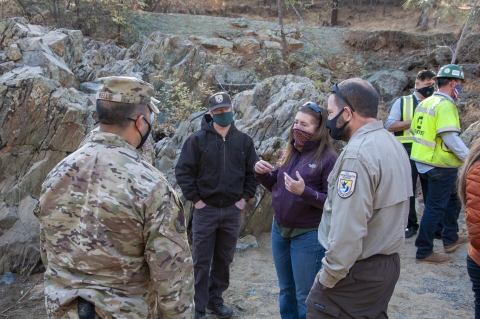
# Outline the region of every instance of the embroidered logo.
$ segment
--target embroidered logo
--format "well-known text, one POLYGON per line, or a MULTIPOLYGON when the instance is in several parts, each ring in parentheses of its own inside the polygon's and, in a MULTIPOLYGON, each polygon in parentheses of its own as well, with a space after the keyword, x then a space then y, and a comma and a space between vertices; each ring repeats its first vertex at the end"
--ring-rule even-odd
POLYGON ((223 102, 223 97, 222 95, 219 95, 215 96, 215 100, 218 104, 219 103, 223 102))
POLYGON ((316 168, 316 164, 308 164, 308 166, 312 169, 316 168))
POLYGON ((341 171, 339 178, 337 187, 337 191, 338 195, 342 198, 346 198, 350 197, 353 193, 355 189, 356 184, 357 174, 356 172, 346 171, 341 171))

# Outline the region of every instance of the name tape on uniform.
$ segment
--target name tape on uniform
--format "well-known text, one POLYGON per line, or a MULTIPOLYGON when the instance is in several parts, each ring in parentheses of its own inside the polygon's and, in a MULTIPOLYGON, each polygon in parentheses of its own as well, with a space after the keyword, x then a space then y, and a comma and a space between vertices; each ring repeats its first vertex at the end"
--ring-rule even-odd
POLYGON ((97 92, 96 97, 96 99, 104 100, 108 100, 116 102, 122 102, 122 94, 114 94, 107 92, 97 92))
POLYGON ((346 198, 350 197, 353 193, 355 189, 356 184, 357 174, 356 172, 346 171, 341 171, 339 175, 337 190, 338 195, 342 198, 346 198))

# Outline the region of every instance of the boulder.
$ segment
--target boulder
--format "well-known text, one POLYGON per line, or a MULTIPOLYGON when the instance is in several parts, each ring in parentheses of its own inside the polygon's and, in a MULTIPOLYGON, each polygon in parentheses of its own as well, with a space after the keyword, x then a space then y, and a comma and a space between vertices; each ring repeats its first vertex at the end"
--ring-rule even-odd
POLYGON ((62 86, 67 87, 78 87, 79 82, 75 78, 78 64, 81 60, 83 48, 83 37, 80 31, 61 29, 54 31, 50 31, 45 28, 28 24, 24 19, 13 18, 2 20, 0 28, 0 36, 3 36, 2 47, 7 51, 7 56, 11 61, 15 61, 15 67, 21 67, 26 66, 35 67, 40 66, 43 71, 43 76, 59 81, 62 86))
POLYGON ((9 61, 0 64, 0 75, 8 72, 14 69, 15 67, 15 63, 13 61, 9 61))
POLYGON ((58 57, 55 53, 52 52, 50 48, 43 44, 42 40, 38 38, 29 38, 20 45, 24 48, 22 60, 17 66, 42 67, 43 75, 51 79, 59 81, 62 86, 67 87, 73 87, 77 86, 77 81, 74 73, 70 69, 63 59, 58 57))
POLYGON ((263 48, 267 50, 281 50, 282 48, 282 47, 281 43, 272 41, 264 41, 263 44, 263 48))
POLYGON ((470 148, 472 143, 480 137, 480 121, 478 121, 473 123, 465 130, 461 136, 461 137, 464 142, 466 146, 470 148))
POLYGON ((89 82, 85 82, 80 84, 80 91, 85 93, 88 94, 94 94, 98 91, 101 86, 101 84, 99 83, 89 82))
POLYGON ((290 52, 291 51, 295 51, 301 49, 303 46, 303 42, 300 41, 293 38, 286 37, 287 47, 290 52))
POLYGON ((190 35, 189 40, 207 49, 209 49, 215 51, 220 51, 224 49, 232 49, 234 44, 230 41, 220 38, 208 38, 200 36, 191 36, 190 35))
POLYGON ((243 18, 242 18, 234 20, 231 24, 233 25, 232 26, 240 28, 247 28, 249 24, 247 19, 243 18))
POLYGON ((239 52, 248 54, 253 53, 259 50, 260 48, 260 42, 253 38, 238 38, 240 39, 236 39, 233 43, 234 48, 239 52))
POLYGON ((394 98, 400 96, 401 94, 406 88, 408 84, 408 78, 405 72, 399 70, 393 71, 388 71, 380 71, 374 74, 374 75, 367 79, 375 88, 383 100, 384 101, 390 101, 394 98))
POLYGON ((88 99, 72 88, 68 89, 61 87, 60 82, 44 77, 44 72, 40 66, 32 67, 25 66, 11 70, 0 77, 0 120, 2 124, 0 130, 0 274, 9 271, 25 274, 40 270, 42 266, 38 247, 39 239, 39 223, 32 213, 37 204, 41 189, 41 185, 46 176, 55 165, 69 153, 74 152, 88 129, 93 125, 92 110, 88 108, 88 99))
POLYGON ((19 60, 22 56, 21 50, 20 49, 16 43, 14 43, 10 45, 7 52, 7 56, 10 60, 15 61, 19 60))
POLYGON ((213 35, 216 37, 225 39, 230 41, 234 39, 242 36, 242 31, 238 30, 232 30, 224 29, 226 30, 221 29, 223 30, 218 30, 214 31, 213 35))
POLYGON ((257 34, 257 32, 253 30, 245 30, 242 32, 243 36, 248 37, 256 36, 257 34))
POLYGON ((137 66, 133 59, 129 59, 127 60, 122 60, 114 61, 105 65, 105 66, 96 72, 96 77, 98 78, 102 77, 115 76, 129 76, 138 78, 142 79, 143 73, 141 72, 133 72, 137 66))
POLYGON ((450 63, 452 59, 453 54, 449 47, 445 46, 440 46, 434 49, 435 50, 428 51, 428 56, 429 62, 430 62, 435 65, 445 65, 450 63))
POLYGON ((272 36, 269 34, 263 33, 259 33, 257 37, 259 39, 263 41, 270 41, 272 40, 272 36))

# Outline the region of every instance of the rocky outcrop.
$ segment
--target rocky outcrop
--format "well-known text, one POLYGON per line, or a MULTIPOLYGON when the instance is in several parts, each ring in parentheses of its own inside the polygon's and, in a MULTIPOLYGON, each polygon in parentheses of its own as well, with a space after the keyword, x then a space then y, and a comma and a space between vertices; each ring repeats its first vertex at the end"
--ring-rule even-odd
POLYGON ((16 68, 0 77, 0 97, 1 101, 0 118, 0 188, 0 274, 9 271, 24 273, 29 273, 40 267, 38 246, 39 240, 39 225, 32 212, 38 201, 42 183, 49 171, 64 157, 75 150, 87 131, 92 126, 91 111, 87 108, 88 100, 74 89, 63 88, 59 82, 46 77, 41 67, 25 67, 16 68))
POLYGON ((251 54, 259 50, 260 48, 260 42, 253 38, 247 37, 245 38, 240 38, 234 41, 233 44, 236 50, 241 53, 251 54))
POLYGON ((78 72, 79 62, 81 62, 83 47, 83 37, 80 31, 62 29, 51 31, 43 27, 31 25, 23 18, 14 18, 0 21, 0 36, 2 39, 0 49, 6 53, 6 57, 11 61, 6 69, 11 70, 15 68, 27 67, 40 67, 42 71, 43 76, 58 81, 62 87, 78 87, 79 82, 75 75, 78 72))
POLYGON ((359 50, 366 51, 376 51, 383 50, 401 52, 418 49, 424 49, 427 43, 430 45, 434 44, 443 45, 449 45, 454 43, 457 41, 452 33, 430 35, 424 34, 412 34, 402 31, 386 30, 384 31, 351 31, 346 42, 349 45, 359 50))
POLYGON ((401 92, 407 87, 408 83, 408 79, 404 71, 395 70, 397 71, 380 71, 374 74, 374 75, 367 79, 375 88, 378 92, 382 100, 386 102, 391 100, 397 97, 402 95, 401 92))
MULTIPOLYGON (((297 108, 308 101, 314 101, 321 104, 326 103, 326 97, 315 89, 315 83, 306 78, 289 75, 269 78, 260 83, 252 90, 240 92, 233 100, 233 107, 235 115, 235 125, 241 130, 251 136, 255 143, 258 155, 263 159, 275 164, 277 160, 279 152, 285 147, 289 133, 297 108)), ((188 136, 200 128, 201 113, 192 114, 189 121, 181 123, 175 134, 172 138, 166 138, 156 144, 156 167, 163 171, 171 183, 176 185, 173 169, 179 156, 181 147, 188 136)), ((241 235, 251 234, 256 235, 270 230, 273 213, 271 206, 271 194, 259 185, 254 201, 246 205, 242 218, 241 235)))
POLYGON ((461 136, 462 139, 469 149, 470 148, 473 142, 479 138, 480 138, 480 121, 476 121, 478 122, 473 123, 465 130, 461 136))

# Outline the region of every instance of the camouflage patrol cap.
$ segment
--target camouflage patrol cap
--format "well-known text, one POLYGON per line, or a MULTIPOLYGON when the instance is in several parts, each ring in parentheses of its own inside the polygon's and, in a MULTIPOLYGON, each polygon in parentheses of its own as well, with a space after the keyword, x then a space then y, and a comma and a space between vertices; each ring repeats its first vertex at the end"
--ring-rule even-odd
POLYGON ((154 98, 154 87, 149 83, 134 77, 118 76, 107 77, 99 78, 100 83, 103 85, 96 94, 96 99, 135 104, 147 104, 153 113, 160 113, 156 105, 160 102, 154 98))

